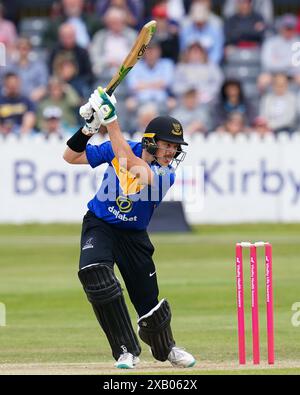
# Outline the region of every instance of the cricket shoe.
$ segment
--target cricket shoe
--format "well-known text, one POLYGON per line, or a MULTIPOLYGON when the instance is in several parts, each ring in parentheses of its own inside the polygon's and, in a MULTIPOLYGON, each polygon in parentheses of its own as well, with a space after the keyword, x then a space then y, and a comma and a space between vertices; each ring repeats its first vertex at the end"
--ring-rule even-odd
POLYGON ((121 354, 118 360, 114 365, 116 368, 123 369, 131 369, 135 367, 135 365, 139 363, 140 361, 140 359, 132 354, 128 352, 124 352, 126 353, 121 354))
POLYGON ((171 351, 168 356, 168 359, 172 366, 177 367, 186 368, 194 366, 196 362, 195 358, 189 353, 184 350, 184 349, 176 347, 173 347, 171 351))

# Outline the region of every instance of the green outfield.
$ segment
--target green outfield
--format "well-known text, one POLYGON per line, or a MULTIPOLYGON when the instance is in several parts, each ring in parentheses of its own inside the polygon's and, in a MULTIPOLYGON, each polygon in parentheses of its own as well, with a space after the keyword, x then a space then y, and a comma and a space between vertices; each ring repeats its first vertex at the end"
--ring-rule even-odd
MULTIPOLYGON (((173 330, 178 345, 183 346, 197 357, 197 365, 190 370, 172 370, 168 363, 155 363, 149 353, 148 348, 143 346, 140 367, 135 371, 125 372, 133 374, 165 374, 169 373, 216 374, 300 374, 300 325, 300 319, 291 308, 300 299, 300 225, 277 225, 207 226, 196 227, 192 234, 152 235, 151 238, 156 247, 155 258, 160 286, 160 297, 166 297, 172 306, 173 316, 173 330), (236 241, 256 241, 263 240, 273 242, 273 263, 275 318, 275 342, 276 364, 272 368, 263 363, 261 367, 254 369, 250 361, 244 369, 237 366, 236 301, 235 284, 234 249, 236 241)), ((0 227, 0 302, 6 305, 6 326, 0 327, 0 373, 43 373, 82 374, 125 373, 114 370, 109 348, 103 335, 99 330, 95 319, 77 278, 78 246, 80 230, 80 225, 44 225, 4 226, 0 227)), ((260 301, 261 347, 262 361, 266 360, 266 343, 263 265, 260 261, 260 282, 259 295, 260 301)), ((250 335, 249 278, 248 263, 245 281, 247 287, 247 315, 248 355, 251 349, 250 335)), ((131 315, 136 328, 134 310, 130 307, 131 315)))

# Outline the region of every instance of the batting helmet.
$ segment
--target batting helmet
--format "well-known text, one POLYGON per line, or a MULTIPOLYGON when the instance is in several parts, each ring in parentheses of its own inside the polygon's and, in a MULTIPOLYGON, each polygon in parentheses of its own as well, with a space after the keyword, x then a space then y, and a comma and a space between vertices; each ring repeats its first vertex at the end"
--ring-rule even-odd
POLYGON ((176 153, 174 157, 178 165, 184 158, 185 154, 182 150, 181 145, 188 145, 188 143, 184 141, 183 136, 183 129, 181 123, 176 119, 172 117, 168 116, 160 116, 153 119, 148 125, 145 130, 142 140, 142 147, 149 153, 154 156, 155 156, 158 147, 157 145, 157 141, 160 140, 172 143, 178 144, 178 148, 176 153), (180 154, 184 154, 181 159, 177 159, 180 154))

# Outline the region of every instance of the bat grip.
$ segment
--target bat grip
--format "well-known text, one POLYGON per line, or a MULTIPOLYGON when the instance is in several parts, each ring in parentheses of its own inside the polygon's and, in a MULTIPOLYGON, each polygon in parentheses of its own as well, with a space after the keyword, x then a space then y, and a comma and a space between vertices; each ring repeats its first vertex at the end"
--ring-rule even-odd
MULTIPOLYGON (((105 92, 109 95, 107 96, 111 96, 114 92, 115 88, 114 90, 114 87, 110 87, 112 88, 105 89, 105 92)), ((87 122, 92 122, 94 118, 94 115, 92 115, 90 119, 87 119, 87 122)), ((93 114, 95 112, 94 108, 93 110, 93 114)))
POLYGON ((113 88, 109 88, 104 91, 108 94, 107 95, 111 97, 114 91, 114 89, 113 88))

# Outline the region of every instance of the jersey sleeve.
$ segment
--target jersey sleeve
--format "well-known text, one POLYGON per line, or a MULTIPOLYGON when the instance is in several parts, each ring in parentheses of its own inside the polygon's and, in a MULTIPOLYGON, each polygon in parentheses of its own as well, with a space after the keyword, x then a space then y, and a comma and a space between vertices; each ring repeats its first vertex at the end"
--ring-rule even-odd
POLYGON ((86 155, 89 163, 92 168, 94 168, 104 163, 111 163, 115 155, 114 154, 110 141, 106 141, 100 145, 94 145, 88 144, 86 147, 86 155))

